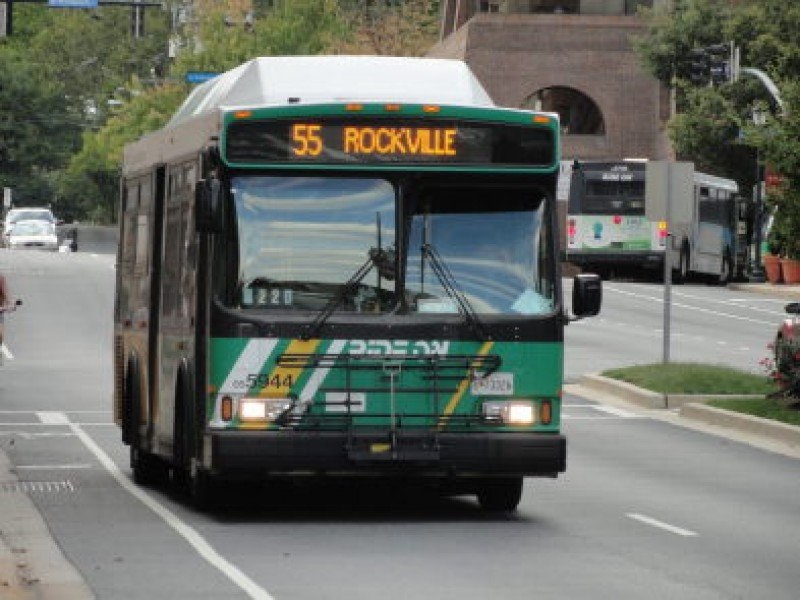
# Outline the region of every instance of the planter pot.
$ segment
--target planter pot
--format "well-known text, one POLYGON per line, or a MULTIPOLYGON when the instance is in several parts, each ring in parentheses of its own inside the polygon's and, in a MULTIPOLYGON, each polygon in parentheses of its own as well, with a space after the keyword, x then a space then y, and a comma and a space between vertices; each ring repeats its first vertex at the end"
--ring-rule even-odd
POLYGON ((788 284, 795 284, 800 283, 800 260, 784 258, 781 261, 781 269, 784 282, 788 284))
POLYGON ((781 260, 779 256, 766 254, 762 256, 762 261, 767 279, 770 283, 775 284, 780 283, 782 279, 782 275, 781 260))

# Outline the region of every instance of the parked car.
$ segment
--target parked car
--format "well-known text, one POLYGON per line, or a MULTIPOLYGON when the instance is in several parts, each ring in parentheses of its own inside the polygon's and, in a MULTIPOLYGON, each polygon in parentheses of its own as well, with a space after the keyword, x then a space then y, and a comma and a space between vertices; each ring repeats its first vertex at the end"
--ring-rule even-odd
POLYGON ((783 321, 776 336, 774 347, 775 357, 775 372, 781 390, 788 396, 800 400, 800 302, 793 302, 786 305, 785 309, 789 317, 783 321))
POLYGON ((46 220, 21 220, 14 223, 11 227, 7 237, 7 246, 12 249, 20 249, 24 248, 56 251, 58 248, 58 240, 55 229, 55 224, 46 220))
POLYGON ((21 207, 10 209, 6 214, 3 227, 3 239, 6 243, 11 229, 14 224, 19 221, 32 220, 39 220, 46 221, 54 225, 58 224, 56 219, 52 212, 49 208, 41 207, 21 207))

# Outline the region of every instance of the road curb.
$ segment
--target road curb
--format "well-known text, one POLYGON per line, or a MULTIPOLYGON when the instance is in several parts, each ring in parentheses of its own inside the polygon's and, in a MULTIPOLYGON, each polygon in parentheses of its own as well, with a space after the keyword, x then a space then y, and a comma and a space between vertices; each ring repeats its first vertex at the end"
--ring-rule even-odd
POLYGON ((760 399, 760 395, 707 395, 685 394, 663 394, 644 389, 623 381, 594 374, 584 376, 581 380, 581 385, 585 388, 607 394, 611 394, 627 402, 649 409, 667 409, 678 408, 691 403, 702 403, 717 399, 742 398, 760 399))
POLYGON ((681 407, 680 413, 681 417, 695 420, 719 427, 735 429, 740 432, 766 437, 781 443, 800 448, 800 427, 759 417, 718 408, 698 403, 689 403, 681 407))
POLYGON ((750 283, 730 283, 726 286, 731 290, 751 292, 783 298, 796 301, 800 301, 800 286, 794 285, 778 284, 762 283, 758 284, 750 283))
POLYGON ((632 384, 599 375, 587 375, 582 377, 579 384, 574 387, 566 386, 566 390, 599 402, 615 399, 644 408, 661 410, 678 408, 680 419, 710 425, 718 431, 728 431, 732 433, 758 436, 774 442, 787 445, 796 450, 800 449, 800 427, 767 419, 705 405, 709 400, 732 398, 759 398, 763 396, 737 395, 665 395, 640 388, 632 384))

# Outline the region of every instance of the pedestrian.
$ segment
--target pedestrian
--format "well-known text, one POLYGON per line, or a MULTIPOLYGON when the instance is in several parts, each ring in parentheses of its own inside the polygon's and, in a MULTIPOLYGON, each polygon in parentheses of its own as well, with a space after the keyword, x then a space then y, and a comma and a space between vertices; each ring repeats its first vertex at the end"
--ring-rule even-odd
POLYGON ((5 312, 15 309, 15 305, 11 301, 6 278, 4 274, 0 273, 0 346, 3 346, 4 332, 4 318, 5 312))

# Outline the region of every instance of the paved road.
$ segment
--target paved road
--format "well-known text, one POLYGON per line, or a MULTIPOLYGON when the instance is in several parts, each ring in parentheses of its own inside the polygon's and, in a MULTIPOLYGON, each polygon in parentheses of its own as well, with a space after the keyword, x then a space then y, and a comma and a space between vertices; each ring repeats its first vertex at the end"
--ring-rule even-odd
MULTIPOLYGON (((787 298, 701 284, 688 284, 672 288, 670 359, 675 362, 700 362, 722 364, 759 374, 765 373, 759 361, 771 354, 768 347, 782 319, 787 298)), ((574 381, 586 373, 594 373, 618 366, 660 362, 663 356, 663 286, 648 283, 603 281, 604 302, 600 316, 572 323, 566 330, 565 371, 567 380, 574 381)))
MULTIPOLYGON (((141 489, 131 484, 126 452, 110 419, 113 255, 87 253, 51 255, 0 253, 0 268, 9 272, 14 291, 24 297, 25 307, 9 322, 9 343, 16 358, 0 371, 0 449, 7 454, 20 481, 13 491, 0 492, 0 513, 10 494, 26 494, 34 503, 65 555, 97 598, 275 598, 279 600, 433 598, 611 598, 797 598, 796 556, 800 537, 800 461, 571 397, 566 398, 565 429, 569 439, 569 470, 563 479, 528 481, 518 515, 506 518, 487 517, 472 499, 411 499, 396 489, 308 487, 287 494, 271 489, 233 488, 230 503, 212 515, 195 512, 167 487, 141 489)), ((576 343, 592 344, 592 336, 610 337, 629 312, 643 324, 657 320, 646 309, 658 304, 630 298, 626 284, 617 295, 609 289, 603 322, 581 324, 570 331, 576 343), (635 308, 617 306, 628 298, 635 308)), ((623 331, 603 347, 569 350, 570 367, 593 360, 581 354, 623 356, 614 344, 639 335, 623 331)), ((756 317, 756 301, 744 309, 728 304, 730 312, 771 323, 773 314, 756 317)), ((696 319, 702 335, 713 341, 707 313, 696 319)), ((758 337, 756 324, 744 320, 748 345, 758 337)))

